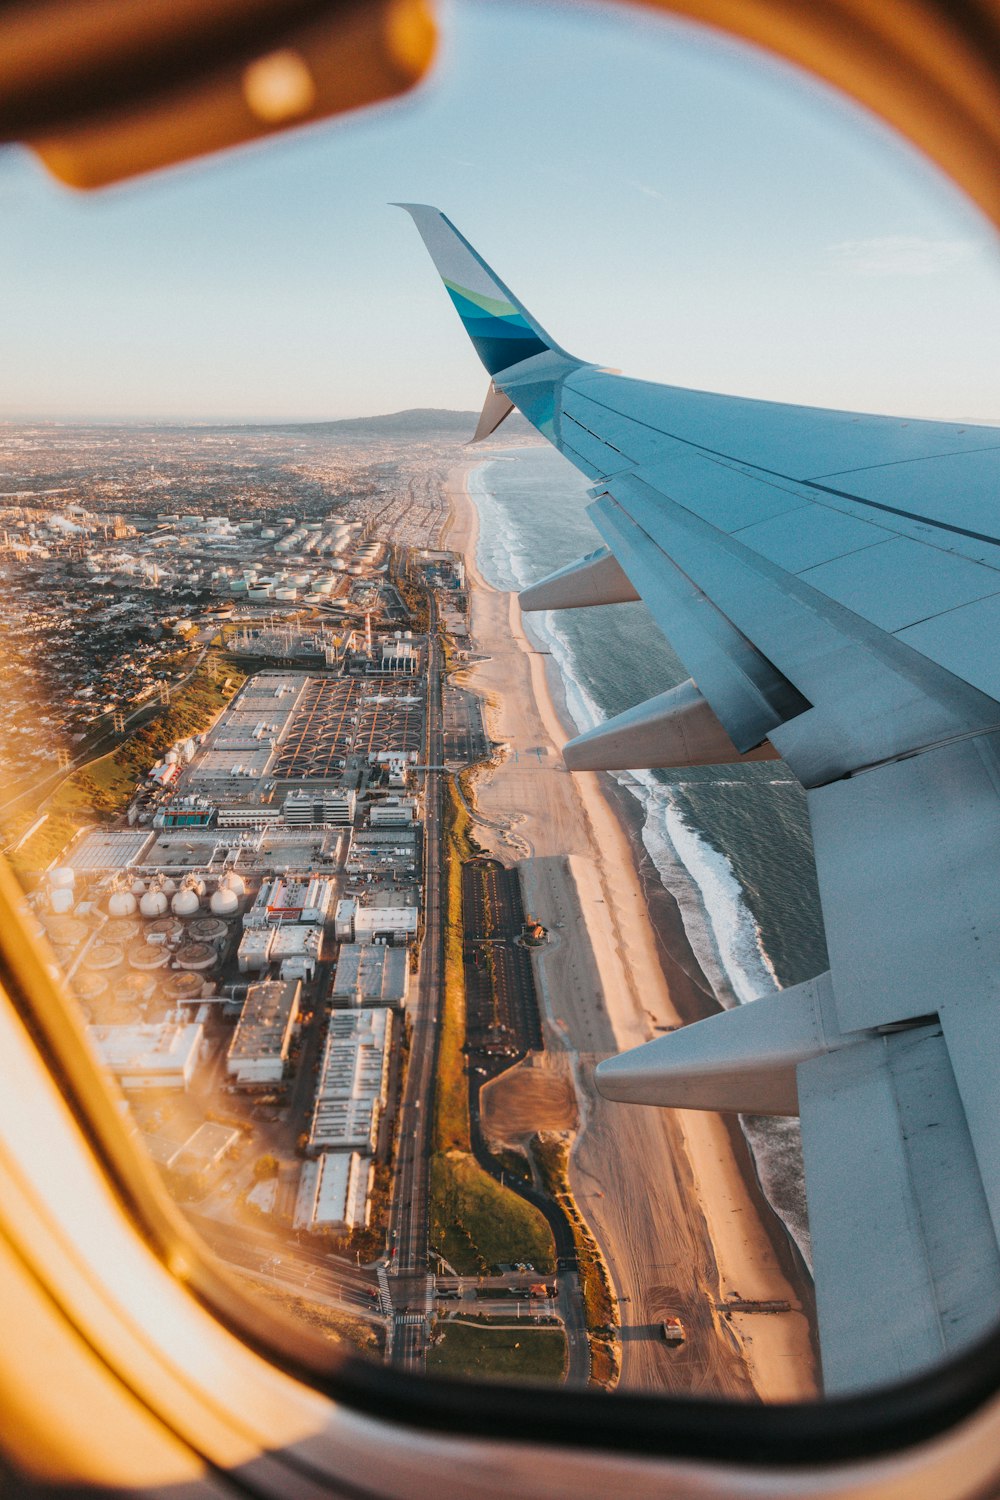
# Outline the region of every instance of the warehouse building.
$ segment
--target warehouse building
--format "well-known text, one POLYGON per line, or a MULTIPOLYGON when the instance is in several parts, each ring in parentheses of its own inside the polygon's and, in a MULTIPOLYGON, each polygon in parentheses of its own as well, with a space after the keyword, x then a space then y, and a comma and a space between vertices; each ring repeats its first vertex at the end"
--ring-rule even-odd
POLYGON ((265 981, 250 985, 228 1053, 227 1072, 237 1087, 251 1088, 279 1083, 282 1079, 299 1007, 301 984, 299 980, 265 981))
POLYGON ((407 948, 380 944, 344 943, 340 949, 331 995, 335 1006, 388 1006, 398 1009, 405 1004, 409 981, 409 955, 407 948))
POLYGON ((167 1022, 124 1025, 101 1025, 88 1027, 88 1034, 103 1064, 118 1080, 125 1090, 154 1089, 187 1089, 197 1067, 205 1027, 199 1023, 179 1024, 167 1022))
POLYGON ((372 1159, 353 1151, 349 1153, 339 1152, 323 1152, 314 1160, 306 1161, 302 1166, 293 1224, 294 1229, 346 1231, 367 1225, 370 1213, 370 1197, 373 1174, 372 1159))
POLYGON ((309 1152, 334 1151, 355 1151, 373 1155, 377 1142, 379 1121, 386 1102, 393 1017, 387 1008, 363 1008, 332 1013, 321 1066, 309 1139, 309 1152))

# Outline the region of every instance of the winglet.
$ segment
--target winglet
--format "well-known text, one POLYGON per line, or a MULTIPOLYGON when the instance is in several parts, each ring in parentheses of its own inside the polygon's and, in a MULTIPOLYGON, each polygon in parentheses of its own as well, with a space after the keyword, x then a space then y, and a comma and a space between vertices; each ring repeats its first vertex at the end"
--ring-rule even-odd
POLYGON ((392 205, 402 208, 411 215, 471 340, 488 372, 493 376, 535 355, 553 350, 565 354, 507 288, 444 214, 429 205, 400 203, 392 205))

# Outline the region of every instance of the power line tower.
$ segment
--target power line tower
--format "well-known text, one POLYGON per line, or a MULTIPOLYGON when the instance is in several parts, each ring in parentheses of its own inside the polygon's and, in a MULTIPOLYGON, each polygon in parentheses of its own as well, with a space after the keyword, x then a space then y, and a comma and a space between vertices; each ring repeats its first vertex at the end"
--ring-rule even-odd
POLYGON ((161 705, 169 705, 170 701, 170 687, 168 683, 162 682, 159 686, 159 701, 161 705))
POLYGON ((113 714, 113 731, 122 735, 125 731, 126 724, 124 711, 116 710, 113 714))
POLYGON ((56 753, 58 766, 60 770, 69 770, 71 761, 70 753, 66 747, 59 747, 56 753))

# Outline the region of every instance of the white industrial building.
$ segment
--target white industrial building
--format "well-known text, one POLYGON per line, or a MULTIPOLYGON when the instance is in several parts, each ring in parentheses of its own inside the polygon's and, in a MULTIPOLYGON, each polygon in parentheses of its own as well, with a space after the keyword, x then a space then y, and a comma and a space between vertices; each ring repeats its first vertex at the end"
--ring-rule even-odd
POLYGON ((271 931, 272 939, 269 960, 280 964, 280 974, 283 979, 297 978, 310 981, 314 976, 317 963, 321 955, 322 928, 300 924, 284 924, 271 931))
POLYGON ((291 826, 321 824, 337 826, 352 826, 355 817, 357 801, 356 791, 336 789, 319 792, 296 790, 289 792, 284 801, 283 808, 284 821, 291 826))
POLYGON ((361 905, 355 913, 353 923, 355 942, 359 944, 376 943, 395 945, 406 945, 416 937, 419 914, 416 906, 361 905))
POLYGON ((88 1034, 103 1064, 127 1090, 150 1089, 187 1089, 198 1063, 205 1027, 199 1023, 178 1024, 166 1022, 125 1025, 98 1025, 88 1027, 88 1034))
POLYGON ((265 928, 247 927, 242 936, 238 951, 238 964, 241 973, 261 972, 267 968, 275 935, 274 928, 265 928))
POLYGON ((323 1152, 318 1157, 303 1164, 295 1208, 293 1228, 309 1230, 327 1229, 343 1232, 367 1225, 370 1212, 370 1195, 373 1176, 373 1164, 371 1158, 354 1151, 348 1152, 323 1152))
POLYGON ((396 797, 390 797, 380 802, 374 803, 370 809, 369 820, 371 827, 411 827, 415 821, 417 805, 415 800, 396 797))
POLYGON ((238 1087, 253 1087, 281 1082, 299 1008, 301 982, 297 980, 267 981, 251 984, 228 1052, 227 1073, 238 1087))
POLYGON ((335 912, 335 938, 338 943, 350 943, 354 941, 354 921, 358 906, 356 897, 341 897, 337 904, 335 912))
POLYGON ((268 922, 300 922, 319 925, 326 921, 333 900, 334 884, 329 878, 312 876, 301 878, 288 878, 263 883, 249 915, 246 925, 257 926, 262 918, 268 922))
POLYGON ((331 993, 335 1005, 367 1006, 382 1005, 398 1008, 405 1004, 409 982, 409 953, 407 948, 378 944, 346 943, 341 946, 331 993))
POLYGON ((385 1008, 362 1008, 332 1013, 321 1066, 309 1139, 309 1152, 331 1151, 356 1151, 370 1155, 375 1150, 381 1113, 386 1101, 392 1029, 392 1012, 385 1008))

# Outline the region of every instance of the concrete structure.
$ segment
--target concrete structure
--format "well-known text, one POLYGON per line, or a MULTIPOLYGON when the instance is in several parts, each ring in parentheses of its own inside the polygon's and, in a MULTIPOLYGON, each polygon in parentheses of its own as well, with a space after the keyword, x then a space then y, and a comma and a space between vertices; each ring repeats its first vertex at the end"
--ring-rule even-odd
POLYGON ((320 877, 310 877, 306 879, 282 879, 262 888, 255 905, 255 910, 263 903, 265 907, 268 921, 293 921, 307 923, 322 924, 327 918, 332 901, 334 888, 330 880, 320 877))
POLYGON ((416 800, 390 797, 385 800, 372 805, 369 815, 369 823, 372 828, 412 827, 416 816, 416 800))
POLYGON ((248 928, 244 933, 238 949, 238 965, 241 973, 257 973, 266 969, 269 961, 272 943, 275 935, 273 929, 265 928, 248 928))
POLYGON ((337 904, 335 914, 335 937, 338 942, 354 942, 354 920, 358 906, 357 898, 352 897, 342 897, 337 904))
POLYGON ((385 1107, 392 1029, 392 1013, 383 1007, 332 1013, 321 1066, 309 1139, 310 1153, 330 1150, 374 1153, 381 1111, 385 1107))
POLYGON ((227 1071, 238 1087, 254 1087, 281 1082, 299 1008, 301 985, 299 981, 266 981, 251 985, 228 1052, 227 1071))
POLYGON ((179 1024, 166 1022, 128 1025, 104 1025, 88 1027, 88 1034, 104 1066, 110 1070, 126 1090, 153 1089, 187 1089, 198 1063, 204 1028, 200 1023, 179 1024))
POLYGON ((412 824, 404 827, 392 828, 371 828, 354 831, 345 867, 349 874, 381 876, 396 874, 396 878, 415 875, 419 858, 421 826, 412 824))
POLYGON ((315 1160, 304 1162, 301 1173, 293 1223, 295 1229, 317 1230, 324 1229, 345 1232, 368 1224, 373 1166, 371 1159, 356 1152, 344 1153, 323 1152, 315 1160))
POLYGON ((331 994, 334 1004, 357 1006, 383 1005, 398 1008, 405 1003, 409 982, 409 954, 406 948, 377 944, 348 943, 341 946, 331 994))
POLYGON ((307 824, 323 824, 348 827, 353 824, 356 811, 357 796, 354 791, 337 789, 314 793, 307 790, 293 790, 286 797, 282 809, 284 821, 291 826, 307 824))
POLYGON ((321 954, 322 928, 300 924, 286 924, 274 931, 270 954, 270 962, 279 963, 282 978, 313 979, 321 954))
POLYGON ((357 944, 378 943, 404 945, 415 939, 420 915, 416 906, 363 905, 358 908, 354 918, 354 939, 357 944))

